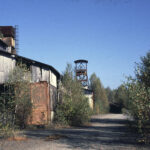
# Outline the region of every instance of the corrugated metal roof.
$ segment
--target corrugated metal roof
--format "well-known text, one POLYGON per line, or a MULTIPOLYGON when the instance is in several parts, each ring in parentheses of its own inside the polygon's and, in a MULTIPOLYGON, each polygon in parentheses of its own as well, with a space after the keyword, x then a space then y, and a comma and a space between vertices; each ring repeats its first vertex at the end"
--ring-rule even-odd
POLYGON ((6 52, 0 50, 0 54, 4 54, 10 57, 12 57, 18 60, 26 61, 28 63, 36 65, 36 64, 40 66, 46 67, 53 71, 57 76, 59 79, 61 77, 60 73, 53 67, 52 66, 38 61, 27 58, 22 56, 16 55, 6 52))
POLYGON ((77 63, 84 62, 84 63, 88 63, 88 61, 83 59, 80 59, 73 62, 77 63))

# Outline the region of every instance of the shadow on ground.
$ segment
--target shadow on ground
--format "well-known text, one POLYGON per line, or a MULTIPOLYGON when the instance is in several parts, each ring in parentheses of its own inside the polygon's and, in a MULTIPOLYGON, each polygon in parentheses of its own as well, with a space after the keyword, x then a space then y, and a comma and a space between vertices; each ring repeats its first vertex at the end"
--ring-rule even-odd
POLYGON ((25 133, 28 137, 37 138, 42 138, 43 140, 48 136, 53 134, 57 134, 64 135, 64 137, 59 139, 59 140, 54 141, 57 143, 64 143, 69 146, 67 147, 72 149, 74 148, 81 149, 96 149, 101 145, 108 146, 109 144, 109 147, 113 146, 124 146, 126 147, 131 146, 129 147, 135 146, 133 147, 137 146, 139 147, 143 145, 137 145, 136 141, 137 135, 130 132, 132 131, 125 125, 127 122, 127 120, 111 119, 92 119, 91 122, 91 126, 86 126, 78 128, 68 129, 50 130, 46 130, 30 131, 26 131, 25 133), (103 123, 109 126, 104 127, 106 126, 100 126, 102 124, 104 124, 103 123), (99 126, 96 126, 93 125, 98 122, 99 126))
POLYGON ((118 119, 103 119, 93 118, 92 120, 91 118, 91 123, 101 123, 114 124, 120 124, 118 125, 123 124, 124 124, 124 125, 128 123, 128 120, 118 119))

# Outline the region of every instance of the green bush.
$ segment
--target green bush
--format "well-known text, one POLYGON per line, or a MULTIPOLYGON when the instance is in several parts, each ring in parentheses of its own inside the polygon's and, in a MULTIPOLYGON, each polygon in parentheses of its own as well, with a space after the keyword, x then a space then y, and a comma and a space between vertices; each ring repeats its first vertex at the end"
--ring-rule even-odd
POLYGON ((8 124, 4 126, 1 124, 0 125, 0 137, 5 138, 7 138, 14 135, 14 129, 8 124))
POLYGON ((88 122, 90 118, 90 116, 92 112, 89 106, 87 99, 86 98, 83 100, 75 103, 69 100, 67 100, 63 103, 59 104, 58 105, 56 110, 55 119, 56 122, 61 124, 66 125, 78 126, 83 125, 83 124, 88 122))
POLYGON ((144 140, 145 142, 149 142, 150 130, 150 52, 148 52, 146 56, 141 58, 141 63, 137 64, 136 68, 135 69, 135 78, 129 77, 125 85, 127 87, 129 94, 128 108, 129 112, 134 119, 136 127, 141 136, 144 140))
POLYGON ((0 93, 0 115, 1 113, 0 119, 4 127, 5 126, 8 124, 12 127, 17 126, 21 128, 24 128, 26 125, 28 117, 31 111, 32 105, 30 98, 30 74, 28 70, 25 65, 21 64, 19 64, 10 72, 6 81, 4 84, 0 93))
POLYGON ((91 110, 87 99, 85 98, 81 84, 74 78, 72 66, 68 64, 65 72, 63 76, 62 84, 60 92, 62 96, 62 98, 61 102, 57 105, 57 107, 55 115, 55 122, 59 123, 60 124, 70 125, 77 126, 83 125, 85 123, 90 119, 91 114, 91 110))
POLYGON ((129 80, 133 82, 131 82, 127 84, 127 85, 129 92, 129 101, 128 108, 131 115, 132 116, 133 116, 138 130, 141 135, 144 136, 148 133, 150 133, 150 87, 146 88, 145 85, 135 80, 129 80))

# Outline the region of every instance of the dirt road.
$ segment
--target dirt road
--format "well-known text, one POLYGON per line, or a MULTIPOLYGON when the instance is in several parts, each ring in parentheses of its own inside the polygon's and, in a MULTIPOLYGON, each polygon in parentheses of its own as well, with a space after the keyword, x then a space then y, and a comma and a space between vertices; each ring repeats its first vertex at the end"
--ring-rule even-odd
POLYGON ((64 129, 50 130, 45 130, 27 131, 26 130, 24 134, 28 137, 28 140, 24 141, 7 141, 3 142, 3 146, 1 146, 0 150, 70 150, 74 149, 79 150, 146 150, 150 149, 150 147, 141 145, 137 145, 135 141, 136 135, 131 133, 129 128, 126 125, 127 121, 127 117, 121 114, 105 114, 107 115, 103 115, 93 116, 91 120, 91 125, 85 127, 75 128, 64 129), (56 139, 55 140, 51 140, 50 138, 53 134, 56 139), (48 138, 46 137, 51 136, 48 138))

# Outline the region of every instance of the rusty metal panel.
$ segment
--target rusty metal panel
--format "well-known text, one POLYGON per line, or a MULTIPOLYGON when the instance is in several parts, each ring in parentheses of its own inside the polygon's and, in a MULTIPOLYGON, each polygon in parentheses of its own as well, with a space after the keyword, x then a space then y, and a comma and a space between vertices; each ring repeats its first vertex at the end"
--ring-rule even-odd
POLYGON ((37 82, 41 81, 41 73, 42 75, 41 68, 40 67, 32 65, 32 80, 33 82, 37 82))
POLYGON ((47 82, 40 82, 38 83, 32 83, 31 86, 31 100, 33 105, 32 112, 32 113, 29 119, 29 124, 38 125, 44 125, 49 123, 50 119, 50 105, 49 90, 49 86, 47 82))
POLYGON ((50 96, 51 102, 50 100, 51 106, 51 111, 54 111, 56 107, 57 103, 57 88, 52 85, 50 85, 50 96))

